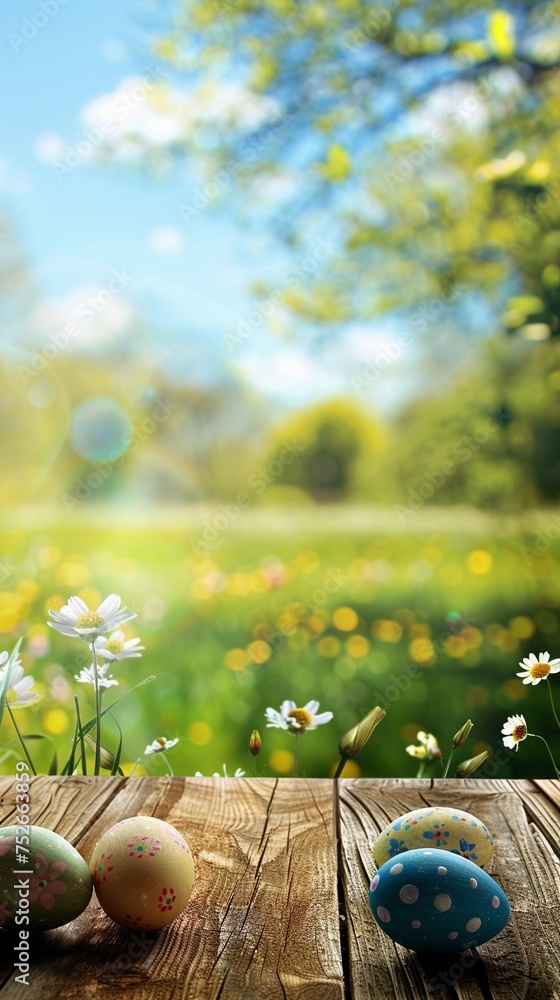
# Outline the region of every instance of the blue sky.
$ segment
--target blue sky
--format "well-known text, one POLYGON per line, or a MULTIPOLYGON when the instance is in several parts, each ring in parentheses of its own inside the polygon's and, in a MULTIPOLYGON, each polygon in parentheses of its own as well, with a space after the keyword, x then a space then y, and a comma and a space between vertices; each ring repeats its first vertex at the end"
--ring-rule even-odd
MULTIPOLYGON (((227 210, 204 210, 186 226, 180 215, 180 204, 190 203, 200 181, 184 162, 156 180, 122 167, 105 168, 87 161, 60 178, 39 151, 54 138, 74 146, 83 133, 83 107, 132 76, 142 77, 157 64, 145 45, 154 19, 148 1, 70 0, 62 6, 51 0, 25 0, 0 7, 0 36, 4 50, 0 66, 0 83, 4 96, 2 131, 4 141, 0 169, 0 206, 14 225, 40 289, 47 298, 71 296, 77 289, 104 285, 113 268, 123 268, 134 277, 133 297, 157 328, 157 351, 171 363, 181 349, 190 367, 194 353, 199 356, 199 376, 210 377, 241 363, 245 378, 265 393, 278 394, 277 373, 282 370, 287 391, 280 393, 280 401, 295 406, 315 397, 348 390, 348 380, 341 376, 341 348, 332 348, 319 355, 296 341, 287 348, 262 331, 233 358, 224 351, 224 339, 252 307, 249 285, 263 276, 279 288, 290 257, 266 231, 244 230, 227 210), (23 32, 45 21, 24 44, 23 32), (160 330, 167 329, 163 343, 160 330)), ((376 386, 376 405, 392 404, 405 391, 406 381, 389 375, 376 386)), ((371 331, 359 328, 347 337, 346 352, 355 341, 357 356, 367 360, 366 345, 371 331)), ((373 336, 372 347, 391 337, 390 328, 373 336)))

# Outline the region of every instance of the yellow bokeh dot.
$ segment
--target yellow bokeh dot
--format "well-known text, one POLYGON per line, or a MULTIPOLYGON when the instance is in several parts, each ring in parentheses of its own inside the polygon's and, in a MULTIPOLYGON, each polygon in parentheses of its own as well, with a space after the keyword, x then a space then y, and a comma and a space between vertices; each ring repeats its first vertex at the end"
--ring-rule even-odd
POLYGON ((204 600, 208 600, 212 597, 211 591, 208 590, 205 584, 202 580, 195 580, 192 585, 191 590, 192 595, 195 600, 200 601, 204 600))
POLYGON ((522 681, 516 678, 509 679, 502 685, 501 689, 510 701, 514 702, 527 696, 527 686, 523 685, 522 681))
POLYGON ((60 551, 56 547, 50 546, 45 546, 38 551, 37 558, 38 565, 42 568, 49 569, 53 568, 60 559, 60 551))
POLYGON ((90 577, 90 572, 88 566, 78 557, 69 558, 58 566, 55 576, 57 582, 63 586, 74 588, 81 587, 89 581, 90 577))
POLYGON ((470 625, 461 632, 461 637, 467 644, 470 649, 477 649, 482 645, 484 637, 481 630, 470 625))
POLYGON ((0 633, 10 633, 17 623, 17 617, 12 611, 0 611, 0 633))
POLYGON ((531 618, 527 616, 515 616, 509 623, 510 630, 518 639, 527 639, 532 637, 535 632, 535 625, 531 618))
POLYGON ((434 648, 430 640, 426 638, 416 638, 409 644, 409 653, 414 662, 424 664, 426 664, 432 661, 434 657, 434 648))
POLYGON ((17 586, 17 593, 27 601, 29 602, 35 599, 39 591, 39 586, 35 580, 21 580, 17 586))
POLYGON ((255 640, 248 645, 247 649, 247 653, 251 661, 256 664, 263 664, 270 658, 272 650, 270 645, 263 640, 255 640))
POLYGON ((317 645, 317 648, 321 656, 332 658, 337 656, 340 651, 341 645, 340 641, 335 637, 329 636, 321 638, 317 645))
POLYGON ((345 644, 348 655, 356 659, 361 659, 368 655, 370 648, 370 643, 368 639, 361 635, 354 635, 349 637, 345 644))
POLYGON ((409 628, 409 634, 412 639, 419 638, 430 638, 430 630, 429 626, 423 623, 417 622, 413 622, 409 628))
POLYGON ((45 636, 49 634, 49 629, 45 624, 39 623, 31 624, 28 631, 28 637, 32 638, 36 636, 45 636))
POLYGON ((491 571, 493 564, 493 559, 490 553, 484 550, 473 550, 469 555, 467 559, 467 566, 470 572, 476 575, 483 575, 488 573, 491 571))
POLYGON ((192 742, 199 746, 206 746, 210 741, 213 734, 211 727, 206 723, 202 721, 196 721, 189 726, 188 731, 188 735, 192 742))
POLYGON ((314 571, 319 566, 319 558, 317 554, 310 550, 305 550, 296 557, 294 561, 294 565, 299 572, 303 574, 308 574, 314 571))
POLYGON ((78 595, 86 604, 91 610, 96 610, 103 601, 103 597, 100 591, 94 587, 85 587, 80 590, 78 595))
POLYGON ((468 649, 468 646, 462 636, 447 636, 443 643, 446 655, 455 658, 462 658, 466 653, 468 649))
POLYGON ((463 574, 460 568, 453 564, 444 565, 439 572, 439 578, 445 587, 452 587, 460 585, 463 580, 463 574))
POLYGON ((47 711, 43 716, 43 724, 45 731, 51 735, 63 735, 67 730, 70 722, 68 714, 62 709, 53 708, 47 711))
POLYGON ((489 698, 489 694, 485 687, 478 685, 473 685, 467 690, 466 697, 466 702, 469 707, 478 708, 484 707, 488 704, 489 698))
POLYGON ((46 600, 44 606, 46 612, 53 610, 60 611, 65 604, 65 600, 62 596, 57 594, 58 595, 53 595, 46 600))
POLYGON ((224 661, 227 668, 233 671, 238 671, 242 670, 246 667, 249 658, 245 649, 235 648, 228 651, 225 656, 224 661))
POLYGON ((131 772, 134 771, 134 776, 144 776, 148 775, 146 768, 140 764, 136 765, 136 762, 127 762, 125 763, 121 763, 120 766, 123 772, 126 777, 130 776, 131 772))
POLYGON ((422 726, 416 723, 410 723, 401 728, 401 737, 404 743, 409 744, 417 743, 417 735, 419 731, 422 731, 422 726))
POLYGON ((269 757, 269 764, 274 771, 281 774, 286 774, 293 771, 295 760, 293 752, 284 749, 280 749, 272 752, 269 757))
POLYGON ((376 620, 372 626, 372 633, 381 641, 391 643, 396 643, 401 639, 403 632, 402 626, 397 621, 389 620, 376 620))
MULTIPOLYGON (((355 760, 351 759, 346 761, 342 774, 342 778, 356 778, 361 776, 361 769, 355 760)), ((338 762, 334 762, 330 771, 330 777, 334 777, 338 766, 338 762)))
POLYGON ((351 631, 357 627, 359 621, 358 616, 355 610, 349 607, 344 606, 335 610, 333 614, 333 624, 338 630, 347 632, 351 631))
POLYGON ((325 631, 326 625, 325 621, 317 615, 312 615, 305 621, 305 626, 313 636, 320 636, 325 631))

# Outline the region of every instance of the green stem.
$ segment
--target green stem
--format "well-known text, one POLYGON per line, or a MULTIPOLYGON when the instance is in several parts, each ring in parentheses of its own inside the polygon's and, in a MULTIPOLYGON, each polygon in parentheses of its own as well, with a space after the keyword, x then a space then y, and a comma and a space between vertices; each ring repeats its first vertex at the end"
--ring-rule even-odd
POLYGON ((166 765, 168 770, 168 774, 171 776, 175 776, 172 768, 164 752, 162 752, 161 755, 166 765))
POLYGON ((136 761, 130 773, 129 777, 133 776, 140 762, 141 758, 139 757, 136 761))
POLYGON ((75 704, 78 728, 80 736, 81 756, 82 772, 83 776, 87 775, 87 761, 85 748, 85 744, 81 721, 78 698, 75 696, 75 704))
POLYGON ((419 765, 417 773, 416 778, 422 778, 425 770, 426 765, 424 761, 421 761, 419 765))
POLYGON ((547 677, 546 680, 552 709, 555 720, 560 729, 560 721, 556 712, 553 700, 552 690, 549 679, 547 677))
POLYGON ((557 779, 560 779, 560 771, 557 767, 551 751, 546 739, 538 734, 527 733, 527 736, 531 736, 537 738, 541 740, 545 743, 556 774, 557 779))
POLYGON ((253 755, 253 769, 252 767, 253 773, 253 777, 256 777, 256 757, 257 756, 253 755))
POLYGON ((15 730, 33 774, 36 776, 37 772, 35 768, 21 733, 14 717, 11 707, 6 700, 6 705, 15 730))
POLYGON ((91 648, 93 660, 93 671, 94 677, 95 699, 96 727, 96 738, 95 755, 94 774, 99 777, 100 773, 101 732, 101 691, 99 683, 97 657, 95 646, 95 639, 91 643, 91 648))
POLYGON ((294 747, 294 772, 293 776, 297 778, 298 776, 298 742, 300 733, 296 731, 294 733, 295 746, 294 747))
POLYGON ((335 779, 339 778, 349 758, 345 756, 342 756, 334 776, 335 779))
POLYGON ((452 758, 456 748, 452 746, 450 753, 447 759, 444 771, 442 777, 447 778, 452 758))

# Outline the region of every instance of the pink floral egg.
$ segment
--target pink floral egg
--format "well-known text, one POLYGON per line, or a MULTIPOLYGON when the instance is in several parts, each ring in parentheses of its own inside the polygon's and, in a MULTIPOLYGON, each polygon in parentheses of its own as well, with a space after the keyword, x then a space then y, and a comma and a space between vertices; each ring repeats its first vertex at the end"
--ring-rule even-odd
POLYGON ((0 828, 0 927, 14 927, 31 931, 51 929, 66 924, 80 915, 89 903, 92 893, 92 879, 85 861, 71 844, 53 831, 39 826, 13 827, 0 828))
POLYGON ((169 824, 153 817, 135 816, 119 822, 106 832, 96 846, 90 864, 90 869, 97 897, 105 913, 121 926, 133 929, 156 930, 175 920, 183 910, 191 894, 194 878, 193 858, 187 843, 179 832, 169 824))

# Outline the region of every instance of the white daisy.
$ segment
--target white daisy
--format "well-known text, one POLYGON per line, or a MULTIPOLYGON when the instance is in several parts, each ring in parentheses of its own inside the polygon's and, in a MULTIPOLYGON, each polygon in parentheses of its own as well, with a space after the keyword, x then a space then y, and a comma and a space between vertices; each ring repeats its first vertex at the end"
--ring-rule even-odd
MULTIPOLYGON (((108 688, 112 686, 118 686, 119 682, 111 675, 107 676, 107 672, 109 668, 109 663, 98 665, 97 671, 98 683, 98 688, 108 688)), ((88 668, 82 669, 79 675, 75 675, 75 679, 79 682, 84 683, 88 683, 95 687, 94 665, 93 664, 88 668)))
POLYGON ((49 614, 53 621, 49 621, 48 625, 64 635, 80 638, 90 643, 103 633, 108 632, 124 622, 136 617, 135 613, 128 612, 125 608, 121 608, 121 600, 118 595, 112 594, 103 601, 95 611, 91 611, 80 597, 74 596, 69 598, 68 602, 59 612, 50 610, 49 614))
POLYGON ((507 748, 518 750, 519 743, 525 739, 528 734, 526 721, 522 715, 515 715, 508 718, 501 732, 503 736, 503 743, 507 748))
POLYGON ((307 730, 314 730, 319 725, 327 723, 333 719, 333 712, 325 712, 318 715, 319 701, 310 701, 302 708, 298 708, 295 702, 287 700, 282 703, 279 712, 270 707, 266 709, 267 728, 279 728, 297 733, 307 730))
POLYGON ((173 740, 168 740, 163 737, 158 737, 151 744, 147 746, 144 752, 146 755, 156 753, 160 753, 168 750, 175 746, 179 742, 178 738, 173 740))
POLYGON ((146 647, 138 645, 141 639, 135 638, 125 641, 123 632, 116 630, 108 639, 104 636, 98 636, 95 642, 95 650, 101 656, 109 660, 114 661, 122 660, 129 658, 141 657, 141 653, 146 647))
POLYGON ((524 659, 518 665, 524 669, 515 675, 523 678, 523 683, 528 684, 537 685, 539 681, 545 679, 552 673, 556 673, 560 672, 560 659, 549 660, 549 652, 539 653, 538 660, 534 652, 524 659))
MULTIPOLYGON (((34 693, 29 693, 31 687, 35 684, 33 676, 24 676, 24 671, 19 660, 15 659, 11 666, 9 679, 5 697, 5 702, 11 709, 27 707, 39 700, 39 696, 34 693)), ((6 678, 6 674, 8 667, 4 666, 0 671, 0 691, 2 691, 6 678)), ((8 653, 2 652, 0 655, 0 667, 8 661, 8 653)))
POLYGON ((420 745, 410 745, 406 747, 406 752, 417 759, 429 761, 441 757, 441 752, 436 737, 432 734, 421 731, 416 734, 420 745))
MULTIPOLYGON (((216 778, 225 777, 229 777, 227 773, 226 765, 224 763, 223 768, 223 775, 218 772, 214 772, 212 776, 216 778)), ((233 777, 237 778, 242 777, 246 774, 241 768, 237 768, 233 776, 233 777)), ((200 771, 196 771, 194 777, 205 777, 200 771)))

